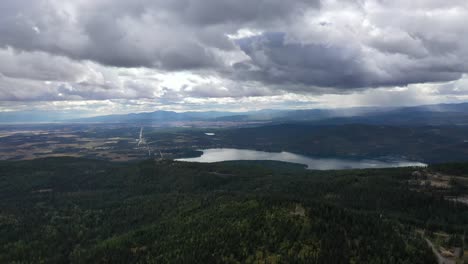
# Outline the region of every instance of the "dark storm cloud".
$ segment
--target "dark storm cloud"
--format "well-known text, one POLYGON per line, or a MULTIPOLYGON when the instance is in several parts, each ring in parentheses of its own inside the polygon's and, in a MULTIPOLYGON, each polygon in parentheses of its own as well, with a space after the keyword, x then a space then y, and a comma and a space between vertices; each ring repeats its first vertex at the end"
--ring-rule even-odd
POLYGON ((258 1, 238 0, 185 0, 183 5, 177 6, 182 10, 182 16, 188 19, 188 21, 202 25, 223 24, 227 24, 231 23, 235 24, 260 23, 270 23, 274 21, 280 21, 288 18, 288 16, 298 11, 310 8, 319 8, 320 1, 295 0, 291 1, 277 0, 258 1))
POLYGON ((468 73, 468 2, 464 0, 445 1, 441 0, 390 1, 384 0, 337 1, 329 0, 135 0, 4 0, 0 2, 0 100, 7 98, 33 100, 37 98, 55 100, 61 99, 151 98, 164 96, 162 90, 167 89, 176 97, 231 97, 266 96, 292 92, 334 93, 375 87, 404 86, 411 84, 455 81, 468 73), (201 78, 183 89, 185 81, 171 81, 171 88, 139 73, 147 70, 153 72, 149 75, 181 73, 196 75, 201 78), (124 70, 136 71, 130 78, 124 70))
MULTIPOLYGON (((266 24, 285 19, 293 13, 306 6, 304 2, 298 0, 291 2, 276 0, 258 1, 220 0, 202 0, 152 1, 147 0, 133 1, 78 1, 74 4, 67 5, 67 1, 60 2, 41 0, 30 1, 22 0, 7 0, 0 3, 0 45, 22 50, 33 51, 38 50, 68 56, 75 59, 92 60, 107 65, 122 67, 149 67, 172 70, 222 67, 222 60, 216 53, 217 49, 223 50, 235 48, 233 44, 227 37, 226 33, 234 33, 242 25, 262 23, 266 24)), ((312 0, 308 7, 315 7, 312 0)))
MULTIPOLYGON (((460 78, 462 69, 459 64, 447 64, 447 59, 442 57, 440 62, 431 61, 431 58, 424 57, 412 60, 406 57, 397 62, 386 64, 385 55, 381 58, 373 57, 373 53, 368 54, 360 48, 346 43, 317 43, 305 44, 286 40, 286 33, 268 32, 258 36, 241 39, 237 42, 241 49, 249 56, 251 60, 235 65, 235 74, 240 79, 255 79, 274 84, 285 83, 298 83, 306 85, 324 87, 347 88, 394 86, 400 86, 415 83, 435 82, 455 80, 460 78), (368 61, 374 61, 381 59, 380 68, 373 68, 368 61)), ((405 52, 398 49, 403 47, 388 48, 389 49, 408 54, 412 51, 405 52)))
POLYGON ((360 61, 362 57, 361 51, 343 47, 332 47, 325 44, 314 44, 286 43, 286 33, 273 33, 269 32, 258 36, 241 39, 237 42, 241 49, 250 57, 251 61, 247 62, 243 66, 237 65, 239 77, 251 78, 265 81, 271 83, 301 83, 309 85, 322 86, 340 87, 345 85, 351 87, 369 86, 373 80, 368 80, 368 74, 360 61), (246 68, 250 62, 250 67, 246 68))

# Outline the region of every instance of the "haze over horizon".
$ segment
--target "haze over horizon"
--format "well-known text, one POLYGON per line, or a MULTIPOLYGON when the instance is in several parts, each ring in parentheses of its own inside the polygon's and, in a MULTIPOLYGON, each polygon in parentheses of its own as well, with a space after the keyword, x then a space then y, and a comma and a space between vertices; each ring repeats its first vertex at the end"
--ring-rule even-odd
POLYGON ((61 114, 66 118, 162 110, 181 111, 244 111, 264 109, 340 108, 366 106, 406 106, 445 103, 468 102, 468 2, 464 0, 396 1, 373 0, 351 1, 316 0, 266 1, 222 0, 133 1, 89 0, 72 1, 42 0, 5 0, 0 3, 0 112, 15 112, 42 111, 61 114))

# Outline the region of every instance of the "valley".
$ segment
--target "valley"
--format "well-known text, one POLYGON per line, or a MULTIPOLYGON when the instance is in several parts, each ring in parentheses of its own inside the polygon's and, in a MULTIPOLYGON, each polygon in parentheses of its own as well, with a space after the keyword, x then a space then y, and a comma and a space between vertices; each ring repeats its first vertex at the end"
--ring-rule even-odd
POLYGON ((119 161, 138 160, 163 157, 168 159, 197 157, 202 155, 199 149, 222 148, 232 148, 280 153, 284 151, 313 158, 365 160, 402 160, 425 163, 437 163, 457 161, 464 161, 468 155, 468 126, 391 126, 356 124, 348 125, 317 125, 306 123, 286 123, 254 126, 186 128, 182 127, 166 128, 125 124, 93 124, 57 125, 30 125, 25 129, 11 125, 0 127, 0 157, 4 160, 17 160, 44 157, 70 156, 119 161), (143 127, 147 146, 138 146, 139 131, 143 127), (151 153, 148 157, 148 147, 151 153))

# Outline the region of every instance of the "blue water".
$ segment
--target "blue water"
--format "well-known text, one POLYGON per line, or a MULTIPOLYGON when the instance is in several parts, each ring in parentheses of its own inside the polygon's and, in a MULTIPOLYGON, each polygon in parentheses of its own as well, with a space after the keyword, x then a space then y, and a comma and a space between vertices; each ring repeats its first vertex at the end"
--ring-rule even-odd
POLYGON ((225 148, 219 148, 215 149, 204 149, 202 156, 194 158, 187 158, 177 159, 178 161, 197 162, 208 163, 215 162, 239 160, 267 160, 280 161, 303 164, 307 166, 308 169, 319 170, 348 169, 375 168, 402 167, 409 167, 413 166, 422 167, 427 165, 423 163, 401 160, 379 160, 367 159, 359 160, 332 158, 317 158, 309 157, 288 152, 279 152, 281 153, 258 151, 252 150, 225 148))

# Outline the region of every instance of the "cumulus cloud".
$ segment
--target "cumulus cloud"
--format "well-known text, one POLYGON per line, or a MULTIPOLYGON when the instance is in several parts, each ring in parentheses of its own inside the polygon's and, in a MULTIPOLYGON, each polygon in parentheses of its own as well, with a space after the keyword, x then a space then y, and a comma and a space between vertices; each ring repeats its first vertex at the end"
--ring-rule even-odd
MULTIPOLYGON (((153 100, 162 103, 184 103, 191 108, 190 100, 209 103, 226 98, 284 98, 292 94, 312 101, 318 96, 331 94, 346 95, 360 93, 367 98, 378 97, 402 87, 412 90, 408 93, 417 101, 418 93, 426 90, 414 87, 420 85, 430 86, 431 95, 461 97, 468 93, 464 87, 468 65, 468 2, 464 0, 443 1, 439 0, 392 1, 382 0, 343 1, 327 0, 261 0, 141 0, 135 1, 111 0, 5 0, 0 3, 0 101, 141 100, 153 100)), ((421 95, 421 102, 428 101, 421 95)))
POLYGON ((82 64, 73 61, 63 56, 52 56, 47 53, 41 52, 28 52, 16 51, 11 48, 0 49, 0 71, 4 77, 21 78, 33 80, 39 80, 50 81, 54 80, 67 81, 75 81, 87 70, 82 64))
POLYGON ((304 84, 312 91, 316 86, 335 88, 360 88, 392 86, 404 86, 415 83, 445 82, 459 79, 468 68, 467 28, 461 25, 468 23, 468 10, 466 2, 447 4, 428 2, 427 6, 420 2, 415 3, 379 1, 361 1, 362 5, 350 4, 337 5, 334 1, 325 1, 320 12, 314 11, 298 19, 291 28, 280 32, 264 32, 258 35, 236 40, 239 46, 250 59, 239 63, 235 67, 235 75, 240 79, 258 79, 270 83, 304 84))
POLYGON ((287 41, 285 33, 264 33, 261 35, 238 40, 239 47, 250 57, 249 61, 237 63, 236 72, 241 79, 256 79, 276 84, 281 83, 298 83, 312 86, 342 88, 378 87, 387 86, 399 86, 416 83, 448 81, 459 79, 464 66, 458 65, 458 60, 453 62, 454 58, 449 55, 445 56, 425 56, 421 58, 412 58, 405 55, 380 53, 373 50, 365 51, 362 47, 343 42, 334 44, 316 43, 305 43, 287 41))
POLYGON ((154 1, 147 0, 137 1, 119 1, 101 0, 96 1, 8 0, 2 2, 0 10, 0 45, 31 51, 36 50, 65 55, 75 59, 91 60, 107 65, 123 67, 151 67, 172 70, 221 67, 222 61, 216 50, 227 50, 235 48, 225 33, 232 33, 242 25, 270 24, 285 18, 304 7, 316 7, 317 3, 308 4, 304 1, 298 0, 288 3, 280 0, 254 1, 222 0, 204 1, 200 0, 154 1))

